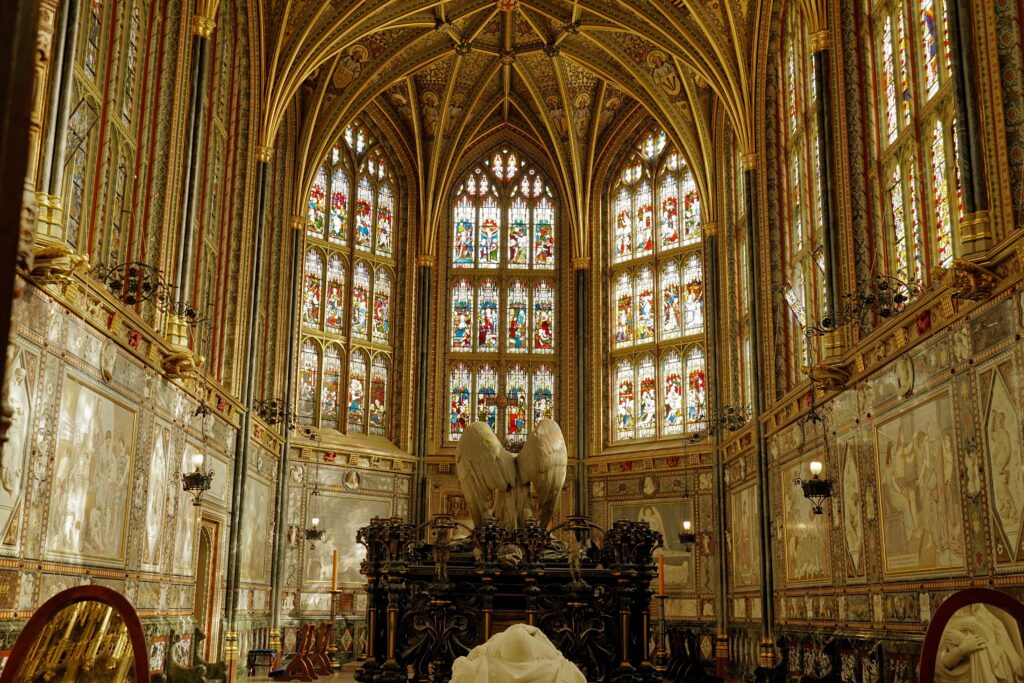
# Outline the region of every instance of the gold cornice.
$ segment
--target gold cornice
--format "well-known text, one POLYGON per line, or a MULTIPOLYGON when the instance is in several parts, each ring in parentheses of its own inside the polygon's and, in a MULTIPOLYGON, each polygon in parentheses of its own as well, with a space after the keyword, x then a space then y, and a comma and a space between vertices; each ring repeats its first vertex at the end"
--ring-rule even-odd
POLYGON ((256 146, 256 156, 258 162, 269 163, 273 157, 273 148, 270 146, 261 144, 256 146))
POLYGON ((572 259, 572 268, 574 271, 583 270, 590 270, 591 266, 591 257, 576 257, 572 259))

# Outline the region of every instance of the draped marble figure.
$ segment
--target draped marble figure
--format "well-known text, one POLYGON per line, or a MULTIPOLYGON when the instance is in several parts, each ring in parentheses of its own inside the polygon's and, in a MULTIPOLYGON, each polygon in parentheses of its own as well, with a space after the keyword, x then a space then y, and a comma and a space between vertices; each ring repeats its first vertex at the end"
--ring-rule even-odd
POLYGON ((477 422, 468 426, 459 443, 456 453, 456 472, 475 526, 481 526, 488 514, 493 514, 501 525, 510 530, 516 529, 533 516, 530 489, 532 483, 538 498, 540 527, 547 528, 556 509, 565 480, 568 459, 566 445, 560 428, 554 421, 546 418, 537 422, 521 451, 518 455, 505 450, 487 422, 477 422))

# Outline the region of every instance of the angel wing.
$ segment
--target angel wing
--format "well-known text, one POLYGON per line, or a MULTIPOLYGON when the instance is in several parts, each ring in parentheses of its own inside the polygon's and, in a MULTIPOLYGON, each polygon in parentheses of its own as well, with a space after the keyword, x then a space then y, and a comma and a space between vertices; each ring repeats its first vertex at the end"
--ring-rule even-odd
POLYGON ((565 481, 568 460, 567 449, 560 427, 552 420, 546 418, 537 422, 515 461, 519 484, 526 486, 532 482, 539 499, 540 514, 539 525, 546 529, 553 515, 565 481))
POLYGON ((475 526, 482 526, 490 508, 492 494, 496 492, 496 515, 503 523, 507 518, 512 496, 508 495, 516 485, 516 473, 515 456, 504 449, 496 436, 486 422, 476 422, 468 425, 460 440, 455 454, 456 473, 475 526))

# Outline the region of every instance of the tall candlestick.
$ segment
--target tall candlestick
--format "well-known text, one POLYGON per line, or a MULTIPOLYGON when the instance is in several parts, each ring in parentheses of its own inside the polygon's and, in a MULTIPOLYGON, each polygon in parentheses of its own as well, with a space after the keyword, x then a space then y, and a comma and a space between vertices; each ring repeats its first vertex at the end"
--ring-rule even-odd
POLYGON ((664 572, 664 554, 658 555, 658 595, 665 595, 665 585, 664 581, 665 577, 664 572))
POLYGON ((338 558, 338 550, 334 549, 332 552, 332 579, 331 581, 332 591, 337 590, 337 580, 338 558))

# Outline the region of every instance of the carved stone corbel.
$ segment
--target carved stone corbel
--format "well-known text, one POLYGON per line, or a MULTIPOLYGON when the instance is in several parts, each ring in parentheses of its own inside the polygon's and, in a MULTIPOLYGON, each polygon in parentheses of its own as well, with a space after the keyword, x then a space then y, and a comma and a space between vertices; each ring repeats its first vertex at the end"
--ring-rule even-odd
POLYGON ((845 389, 849 381, 850 373, 848 369, 843 365, 839 364, 822 363, 809 368, 808 375, 814 387, 823 391, 837 391, 845 389))
POLYGON ((995 273, 972 262, 964 260, 956 259, 947 269, 937 269, 942 275, 941 285, 950 289, 954 298, 964 299, 972 301, 979 301, 987 299, 991 294, 999 279, 995 273))
POLYGON ((171 379, 183 379, 195 376, 205 363, 205 358, 186 348, 179 348, 166 355, 161 359, 161 367, 166 376, 171 379))
POLYGON ((89 266, 89 262, 87 256, 79 254, 62 244, 53 244, 38 247, 34 252, 31 270, 28 274, 29 278, 41 285, 56 284, 65 290, 72 282, 74 275, 86 272, 89 266))

